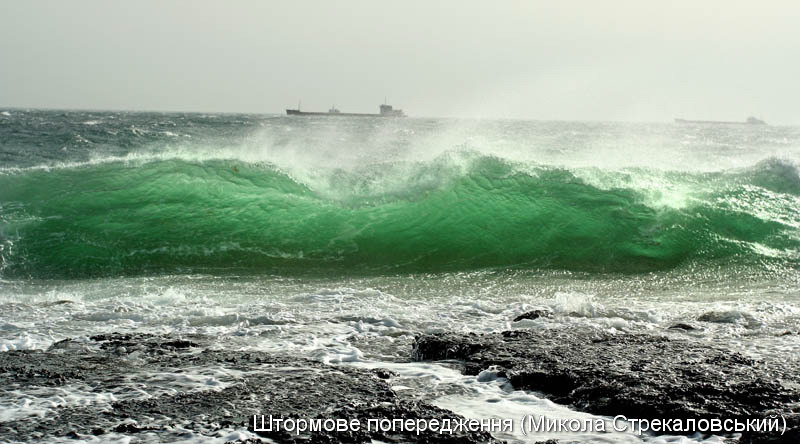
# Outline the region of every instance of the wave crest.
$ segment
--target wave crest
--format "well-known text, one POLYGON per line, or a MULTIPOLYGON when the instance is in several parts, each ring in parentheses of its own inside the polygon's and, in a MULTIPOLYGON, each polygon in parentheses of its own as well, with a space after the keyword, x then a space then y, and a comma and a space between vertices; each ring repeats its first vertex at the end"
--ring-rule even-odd
POLYGON ((755 263, 773 257, 796 266, 800 249, 800 182, 796 165, 770 158, 747 170, 721 173, 673 174, 646 171, 600 172, 603 180, 593 181, 577 170, 512 162, 496 157, 473 154, 468 156, 445 155, 430 162, 377 165, 357 171, 332 171, 301 181, 271 164, 236 161, 164 159, 135 164, 123 162, 94 163, 53 170, 21 170, 0 175, 0 274, 6 276, 72 277, 230 269, 270 273, 317 272, 396 272, 445 271, 491 267, 551 268, 592 271, 641 272, 674 267, 686 261, 734 260, 755 263), (657 175, 687 195, 683 206, 654 205, 651 191, 632 183, 647 183, 630 177, 657 175))

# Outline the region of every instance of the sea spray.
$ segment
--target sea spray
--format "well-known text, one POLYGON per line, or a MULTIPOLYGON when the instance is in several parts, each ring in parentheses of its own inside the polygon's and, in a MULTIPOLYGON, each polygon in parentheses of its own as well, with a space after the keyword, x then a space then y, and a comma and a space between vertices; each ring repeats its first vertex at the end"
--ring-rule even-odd
POLYGON ((445 155, 428 162, 397 162, 351 170, 332 169, 315 183, 303 183, 273 164, 226 159, 207 160, 159 159, 137 162, 110 161, 43 170, 34 168, 8 171, 0 175, 0 236, 3 276, 56 276, 69 277, 213 270, 245 270, 258 273, 380 273, 465 270, 492 267, 536 268, 633 273, 674 267, 688 260, 751 263, 779 260, 796 267, 800 245, 800 185, 794 165, 771 159, 744 170, 714 173, 659 173, 644 169, 594 172, 589 180, 583 170, 511 161, 474 152, 457 156, 445 155), (654 200, 651 191, 636 184, 655 174, 688 192, 689 198, 676 207, 654 200))

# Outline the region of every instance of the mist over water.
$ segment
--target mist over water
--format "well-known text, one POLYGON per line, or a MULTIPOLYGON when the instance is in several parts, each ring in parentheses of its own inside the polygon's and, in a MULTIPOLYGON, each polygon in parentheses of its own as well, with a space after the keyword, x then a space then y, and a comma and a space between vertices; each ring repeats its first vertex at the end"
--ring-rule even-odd
MULTIPOLYGON (((415 334, 437 332, 490 332, 516 328, 569 328, 588 325, 612 332, 663 331, 677 321, 698 324, 693 338, 731 345, 761 359, 796 360, 799 345, 784 333, 800 322, 800 176, 800 129, 794 127, 426 119, 291 118, 283 116, 36 111, 6 110, 0 119, 0 350, 45 349, 60 339, 113 332, 216 336, 221 346, 292 354, 329 363, 390 368, 398 374, 395 384, 420 390, 422 398, 470 417, 486 417, 490 400, 507 417, 531 413, 568 416, 577 413, 530 393, 511 390, 502 377, 464 377, 443 366, 409 362, 408 353, 415 334), (544 307, 558 314, 552 320, 511 322, 518 313, 544 307)), ((47 395, 23 404, 23 394, 8 395, 20 402, 5 412, 16 418, 48 411, 47 395)), ((596 436, 597 440, 639 442, 638 436, 596 436)), ((76 406, 91 393, 74 392, 76 406)))
POLYGON ((231 270, 250 273, 379 273, 474 270, 483 268, 548 269, 630 273, 669 269, 690 262, 797 268, 799 239, 798 134, 795 128, 698 125, 391 119, 309 119, 232 115, 19 112, 4 117, 4 168, 0 178, 4 208, 2 269, 5 276, 78 277, 231 270))
MULTIPOLYGON (((506 443, 715 444, 800 440, 800 129, 797 0, 484 2, 461 0, 382 2, 190 2, 84 0, 77 2, 0 2, 0 443, 145 443, 220 444, 265 439, 246 424, 250 415, 405 419, 459 415, 469 419, 513 419, 514 429, 491 432, 506 443), (617 412, 649 418, 718 416, 779 415, 790 424, 786 435, 708 434, 668 428, 639 435, 608 427, 617 412), (522 417, 606 421, 607 431, 521 433, 522 417), (344 114, 377 112, 379 100, 404 110, 408 118, 360 118, 344 114), (284 116, 286 106, 307 111, 341 110, 340 116, 284 116)), ((308 432, 270 435, 266 442, 461 442, 463 435, 308 432)))

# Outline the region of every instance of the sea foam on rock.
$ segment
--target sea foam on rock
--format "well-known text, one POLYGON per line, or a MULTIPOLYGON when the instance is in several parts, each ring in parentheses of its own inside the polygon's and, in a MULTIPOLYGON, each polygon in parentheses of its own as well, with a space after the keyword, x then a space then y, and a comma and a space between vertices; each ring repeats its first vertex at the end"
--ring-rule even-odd
POLYGON ((608 416, 625 415, 630 419, 707 418, 759 418, 778 412, 787 415, 790 428, 783 437, 779 433, 746 435, 744 442, 770 442, 790 436, 800 442, 800 435, 790 411, 800 403, 796 372, 777 364, 754 360, 736 352, 696 340, 671 338, 646 334, 613 334, 588 327, 573 327, 569 329, 517 330, 486 334, 457 334, 453 333, 417 336, 412 356, 417 360, 461 360, 464 373, 475 375, 490 368, 499 369, 501 375, 507 377, 515 388, 542 392, 555 402, 571 405, 577 410, 608 416))
POLYGON ((201 336, 179 337, 139 334, 105 334, 80 341, 66 340, 57 343, 47 351, 11 351, 0 354, 0 385, 6 390, 19 390, 33 393, 50 387, 61 388, 66 392, 76 385, 87 386, 95 393, 116 393, 117 401, 91 405, 54 405, 41 417, 26 417, 0 423, 0 441, 51 440, 56 437, 79 438, 113 433, 129 435, 156 434, 160 441, 179 441, 181 430, 212 437, 224 430, 252 428, 252 415, 269 415, 286 418, 361 420, 362 428, 357 431, 317 431, 298 434, 281 431, 257 433, 276 442, 289 443, 327 442, 366 443, 370 442, 487 443, 499 442, 486 432, 461 432, 450 435, 433 432, 366 430, 367 419, 460 419, 459 415, 423 402, 399 398, 385 379, 392 376, 388 372, 329 365, 296 357, 280 356, 262 352, 214 350, 211 338, 201 336), (163 375, 185 375, 193 373, 216 372, 221 380, 211 386, 200 384, 181 386, 163 375))

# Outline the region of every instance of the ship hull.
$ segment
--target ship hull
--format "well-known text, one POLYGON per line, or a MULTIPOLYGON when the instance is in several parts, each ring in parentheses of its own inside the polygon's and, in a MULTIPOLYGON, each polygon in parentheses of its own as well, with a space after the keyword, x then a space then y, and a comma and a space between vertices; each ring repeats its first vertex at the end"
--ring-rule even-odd
POLYGON ((306 112, 294 109, 286 109, 287 115, 296 116, 314 116, 337 117, 405 117, 405 114, 387 114, 353 113, 346 113, 338 112, 334 113, 328 112, 306 112))
POLYGON ((728 125, 763 125, 766 123, 762 121, 721 121, 699 120, 689 120, 676 118, 674 123, 687 124, 705 124, 728 125))

